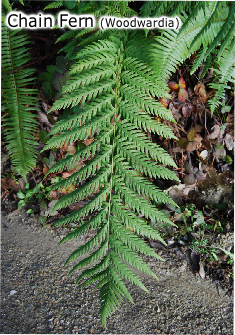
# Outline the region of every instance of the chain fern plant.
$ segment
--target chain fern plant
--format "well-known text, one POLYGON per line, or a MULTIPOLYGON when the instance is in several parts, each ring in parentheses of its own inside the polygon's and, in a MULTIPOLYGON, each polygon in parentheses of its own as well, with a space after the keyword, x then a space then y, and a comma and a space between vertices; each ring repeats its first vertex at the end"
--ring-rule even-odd
MULTIPOLYGON (((34 116, 31 112, 37 109, 37 100, 35 96, 37 94, 37 90, 28 87, 34 79, 32 76, 36 70, 29 68, 20 68, 29 61, 27 50, 28 38, 26 34, 19 30, 9 30, 4 22, 4 18, 2 18, 2 106, 4 133, 12 164, 17 174, 21 175, 25 178, 27 173, 36 165, 37 152, 34 146, 38 144, 34 139, 35 130, 38 124, 34 116)), ((10 4, 5 1, 5 6, 10 4)))
POLYGON ((151 142, 145 131, 153 132, 159 135, 172 139, 176 138, 170 128, 155 120, 155 116, 174 122, 171 112, 163 107, 153 97, 161 97, 165 92, 155 81, 150 67, 138 58, 133 57, 133 48, 139 49, 144 55, 147 51, 144 33, 132 33, 125 31, 111 33, 108 39, 103 39, 92 43, 80 51, 72 58, 75 62, 70 71, 71 78, 63 88, 61 98, 54 103, 53 110, 71 107, 72 113, 66 120, 58 121, 49 134, 54 136, 47 143, 44 150, 62 146, 71 141, 82 140, 95 137, 93 142, 73 155, 57 162, 47 173, 62 171, 71 164, 89 158, 89 163, 79 171, 55 185, 52 189, 61 189, 69 185, 83 182, 81 186, 57 201, 53 210, 57 210, 67 206, 71 203, 88 197, 93 192, 97 193, 88 203, 81 208, 58 220, 54 225, 61 226, 74 222, 79 222, 79 227, 62 239, 61 243, 77 237, 91 229, 96 229, 96 235, 70 255, 65 264, 83 255, 88 254, 73 267, 70 273, 80 270, 77 282, 85 278, 82 287, 98 281, 95 288, 101 287, 100 294, 101 306, 100 310, 102 323, 106 328, 106 320, 125 297, 134 303, 122 279, 126 279, 148 292, 140 279, 129 267, 129 265, 157 278, 140 257, 140 253, 161 259, 138 235, 158 240, 164 242, 157 230, 147 224, 148 219, 161 223, 173 224, 155 204, 170 203, 174 204, 173 200, 153 184, 149 177, 179 180, 174 173, 165 166, 177 167, 171 156, 156 144, 151 142))
POLYGON ((141 9, 142 15, 156 16, 165 15, 179 15, 184 23, 179 31, 163 31, 161 35, 155 37, 156 43, 152 50, 152 60, 151 64, 155 70, 156 78, 167 79, 176 70, 177 66, 181 64, 194 53, 198 54, 192 65, 191 74, 195 73, 198 68, 203 65, 204 67, 201 78, 207 73, 208 69, 213 67, 215 74, 215 78, 209 87, 216 89, 215 95, 208 103, 212 114, 223 102, 226 90, 231 88, 227 83, 234 83, 234 70, 235 40, 234 36, 235 30, 235 3, 227 1, 211 1, 191 2, 185 1, 181 2, 173 1, 151 1, 145 3, 141 9))

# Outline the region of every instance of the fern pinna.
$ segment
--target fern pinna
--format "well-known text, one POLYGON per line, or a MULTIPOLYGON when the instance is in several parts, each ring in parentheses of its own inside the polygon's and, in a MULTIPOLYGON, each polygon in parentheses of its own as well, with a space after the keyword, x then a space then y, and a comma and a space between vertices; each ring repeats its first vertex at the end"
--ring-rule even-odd
POLYGON ((176 138, 170 128, 155 120, 155 116, 174 122, 171 112, 164 107, 152 97, 158 97, 166 93, 156 83, 148 65, 133 56, 134 47, 145 55, 147 44, 142 42, 145 37, 142 33, 135 34, 122 31, 118 33, 112 33, 108 39, 95 42, 81 50, 74 59, 75 62, 71 69, 71 78, 63 88, 63 96, 54 103, 53 110, 71 107, 73 114, 66 119, 57 122, 49 135, 54 135, 46 145, 44 150, 64 145, 70 141, 81 140, 94 137, 93 143, 58 162, 47 173, 57 172, 76 162, 89 158, 89 163, 79 171, 55 185, 52 189, 60 189, 82 181, 86 181, 83 185, 57 201, 53 210, 60 209, 74 202, 88 197, 93 191, 97 194, 89 202, 80 209, 58 220, 55 225, 61 226, 73 222, 79 222, 79 227, 62 239, 61 243, 77 237, 91 229, 96 229, 97 233, 92 239, 72 253, 65 264, 85 254, 91 253, 71 269, 70 274, 77 270, 84 269, 77 281, 86 278, 82 287, 97 281, 95 288, 101 287, 100 294, 101 307, 100 311, 102 323, 106 327, 106 319, 117 307, 124 296, 134 303, 122 279, 126 279, 147 291, 139 278, 128 266, 134 267, 157 278, 136 252, 161 259, 137 234, 164 242, 157 230, 148 225, 146 220, 150 219, 155 222, 172 224, 165 214, 157 208, 156 203, 174 203, 172 199, 153 184, 148 177, 179 180, 173 172, 164 166, 177 167, 171 156, 156 144, 151 142, 144 131, 149 131, 168 138, 176 138), (88 221, 87 215, 96 212, 88 221), (92 248, 97 248, 91 254, 92 248), (87 268, 91 263, 93 267, 87 268))
POLYGON ((16 173, 24 177, 32 168, 36 166, 37 151, 34 147, 38 144, 35 140, 35 132, 38 123, 31 112, 37 110, 37 90, 29 87, 35 79, 32 76, 36 70, 30 68, 20 68, 30 60, 27 54, 28 35, 19 30, 9 30, 2 21, 2 105, 4 133, 12 164, 14 166, 16 173))

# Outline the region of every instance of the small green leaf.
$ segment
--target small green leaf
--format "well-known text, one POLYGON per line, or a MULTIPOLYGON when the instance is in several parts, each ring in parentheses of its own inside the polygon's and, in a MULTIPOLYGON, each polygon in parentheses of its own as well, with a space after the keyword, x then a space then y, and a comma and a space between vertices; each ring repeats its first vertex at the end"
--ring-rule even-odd
POLYGON ((231 107, 229 106, 225 106, 221 109, 221 113, 224 113, 222 114, 227 113, 230 111, 231 107))
POLYGON ((41 209, 47 210, 48 209, 47 204, 45 201, 46 200, 41 200, 39 204, 41 209))
POLYGON ((57 68, 55 65, 48 65, 46 68, 49 73, 54 74, 56 72, 57 68))
POLYGON ((41 224, 45 224, 45 223, 47 219, 47 217, 39 217, 39 221, 41 224))
POLYGON ((25 195, 22 191, 18 191, 20 192, 17 192, 17 196, 21 199, 25 199, 25 195))
POLYGON ((25 201, 24 200, 20 200, 18 203, 18 209, 22 208, 25 204, 25 201))
POLYGON ((52 82, 54 86, 57 91, 61 92, 62 88, 66 83, 65 77, 61 73, 57 72, 56 72, 53 77, 52 82))
POLYGON ((187 133, 187 137, 189 141, 193 141, 195 139, 196 133, 195 129, 193 128, 191 128, 187 133))
POLYGON ((42 85, 45 91, 46 90, 50 90, 51 89, 51 85, 49 81, 44 81, 42 84, 42 85))
POLYGON ((227 164, 230 165, 233 163, 233 159, 228 155, 226 155, 225 158, 227 164))

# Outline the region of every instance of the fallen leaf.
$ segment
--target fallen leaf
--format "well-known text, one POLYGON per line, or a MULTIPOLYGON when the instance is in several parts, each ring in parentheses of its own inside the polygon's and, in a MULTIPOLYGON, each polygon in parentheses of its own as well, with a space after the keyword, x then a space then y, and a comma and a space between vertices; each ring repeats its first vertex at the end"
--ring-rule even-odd
POLYGON ((74 154, 76 151, 76 147, 74 143, 75 142, 71 142, 67 145, 64 145, 61 149, 66 151, 71 154, 74 154))
POLYGON ((193 174, 190 174, 188 175, 183 178, 183 182, 187 185, 191 185, 195 183, 196 183, 196 179, 193 174))
POLYGON ((20 184, 16 182, 13 178, 9 177, 7 178, 1 178, 1 189, 6 189, 4 190, 10 189, 14 191, 15 192, 17 192, 21 190, 20 184))
POLYGON ((227 133, 224 139, 226 146, 228 150, 233 150, 234 146, 234 141, 232 136, 231 135, 227 133))
POLYGON ((58 200, 53 200, 48 204, 48 208, 53 208, 58 200))
POLYGON ((186 89, 186 84, 182 76, 179 80, 179 87, 185 89, 186 89))
POLYGON ((67 168, 67 169, 71 174, 75 172, 77 172, 83 167, 83 163, 81 164, 77 164, 76 166, 68 167, 67 168))
POLYGON ((205 88, 204 84, 200 83, 198 84, 194 87, 194 91, 199 97, 202 102, 206 102, 208 99, 208 98, 205 88))
POLYGON ((220 127, 219 125, 215 125, 211 128, 212 132, 209 136, 210 139, 216 139, 220 137, 220 127))
POLYGON ((75 186, 74 185, 70 185, 66 187, 60 190, 62 191, 59 191, 63 194, 65 194, 73 192, 75 190, 75 186))
POLYGON ((169 81, 168 83, 168 87, 173 90, 175 90, 179 89, 179 85, 175 82, 173 81, 169 81))
POLYGON ((81 200, 81 201, 74 203, 70 204, 69 207, 70 210, 74 211, 79 209, 85 205, 88 204, 88 201, 81 200))
POLYGON ((187 106, 183 106, 185 107, 182 107, 182 113, 184 117, 188 117, 189 116, 191 111, 190 110, 187 106))
POLYGON ((205 127, 204 126, 200 124, 196 124, 194 128, 196 132, 200 132, 204 131, 205 127))
POLYGON ((216 145, 215 147, 214 156, 215 157, 219 159, 221 158, 222 160, 226 155, 226 150, 224 148, 223 143, 224 142, 220 143, 222 141, 219 141, 216 145))
POLYGON ((64 179, 72 175, 72 172, 63 172, 62 175, 63 180, 64 179))
POLYGON ((203 280, 204 278, 205 280, 206 274, 205 273, 203 261, 200 260, 199 265, 199 274, 203 280))
POLYGON ((94 137, 90 139, 88 139, 88 138, 81 143, 83 143, 87 146, 94 141, 94 137))
POLYGON ((181 102, 185 102, 188 98, 188 93, 184 88, 180 88, 178 96, 178 98, 181 102))
POLYGON ((48 120, 48 119, 47 115, 43 113, 40 111, 38 111, 39 121, 39 122, 44 123, 51 128, 53 126, 48 120))
POLYGON ((157 241, 155 241, 151 239, 149 239, 149 242, 151 246, 159 250, 167 250, 167 248, 161 243, 157 241))
POLYGON ((167 98, 161 98, 159 101, 159 102, 163 107, 167 108, 169 103, 169 99, 167 98))
POLYGON ((53 200, 57 199, 58 197, 58 192, 55 190, 51 191, 49 194, 49 198, 53 200))
POLYGON ((184 197, 188 196, 189 192, 194 189, 196 184, 191 184, 193 185, 186 185, 186 187, 182 190, 182 194, 184 197))
POLYGON ((189 131, 187 133, 187 137, 189 141, 193 141, 195 137, 196 133, 195 129, 193 128, 189 129, 189 131))
POLYGON ((187 173, 194 173, 194 169, 192 165, 186 163, 184 166, 187 173))
POLYGON ((196 177, 198 181, 205 180, 207 175, 204 173, 202 172, 204 171, 199 170, 196 175, 196 177))
POLYGON ((187 138, 183 137, 181 137, 178 142, 178 146, 184 149, 186 149, 187 146, 189 142, 187 138))
POLYGON ((196 133, 195 128, 191 128, 187 133, 187 137, 189 141, 189 142, 186 149, 189 152, 194 151, 196 149, 197 145, 201 144, 202 138, 199 134, 196 133))
POLYGON ((43 166, 43 174, 45 175, 47 173, 48 169, 46 165, 44 163, 43 166))

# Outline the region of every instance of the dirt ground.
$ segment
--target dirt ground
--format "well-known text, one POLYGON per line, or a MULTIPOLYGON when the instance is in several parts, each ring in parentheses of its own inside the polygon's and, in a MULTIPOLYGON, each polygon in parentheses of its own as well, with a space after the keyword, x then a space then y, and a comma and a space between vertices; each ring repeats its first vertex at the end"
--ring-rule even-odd
POLYGON ((146 275, 140 274, 144 284, 149 289, 149 295, 131 284, 127 284, 134 301, 135 305, 125 301, 107 322, 107 331, 103 327, 99 318, 99 307, 98 290, 94 291, 90 286, 81 291, 81 284, 74 286, 78 273, 67 276, 71 266, 62 267, 64 262, 72 251, 84 242, 85 237, 63 244, 57 249, 58 239, 49 229, 41 228, 37 217, 32 217, 21 210, 6 216, 2 212, 2 248, 1 257, 2 261, 1 282, 2 288, 1 325, 0 332, 4 334, 40 333, 75 334, 107 333, 116 334, 233 334, 233 301, 219 285, 207 278, 205 280, 192 274, 186 261, 163 252, 161 256, 166 259, 165 263, 149 257, 143 258, 159 278, 159 282, 146 275))

